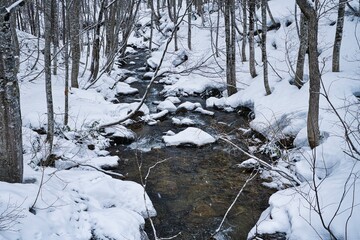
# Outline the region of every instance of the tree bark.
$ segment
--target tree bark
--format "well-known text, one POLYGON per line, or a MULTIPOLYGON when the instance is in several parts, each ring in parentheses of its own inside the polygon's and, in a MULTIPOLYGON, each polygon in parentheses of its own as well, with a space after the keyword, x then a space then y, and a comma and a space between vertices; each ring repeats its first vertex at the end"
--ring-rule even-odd
POLYGON ((261 49, 262 49, 263 72, 264 85, 266 93, 266 95, 270 95, 271 94, 271 90, 269 85, 268 76, 268 71, 267 52, 266 45, 267 25, 267 0, 262 0, 261 4, 262 22, 262 31, 261 35, 262 45, 261 49))
POLYGON ((15 47, 12 40, 12 34, 10 20, 10 15, 5 8, 9 5, 7 0, 0 0, 0 81, 0 160, 0 181, 4 181, 12 183, 21 183, 23 179, 22 131, 22 125, 20 107, 20 96, 15 61, 15 47))
POLYGON ((192 16, 191 17, 192 13, 192 10, 190 6, 192 4, 191 1, 192 0, 186 0, 188 11, 188 34, 187 41, 188 49, 191 50, 191 26, 192 28, 191 24, 192 16))
POLYGON ((100 65, 99 60, 100 62, 100 35, 101 25, 105 8, 106 0, 102 0, 95 28, 94 33, 94 38, 92 52, 92 59, 90 69, 91 74, 89 80, 90 82, 94 82, 96 79, 98 75, 100 65))
POLYGON ((254 32, 255 16, 254 18, 255 12, 255 0, 249 0, 249 62, 250 74, 252 78, 255 78, 257 75, 255 65, 255 56, 254 37, 254 32))
POLYGON ((236 35, 235 28, 235 21, 234 0, 226 0, 225 3, 225 10, 224 14, 225 26, 225 30, 226 52, 226 72, 227 86, 228 96, 229 96, 237 92, 236 87, 236 83, 235 60, 235 33, 236 35))
POLYGON ((309 30, 308 25, 308 21, 305 17, 303 13, 300 16, 300 43, 298 53, 296 69, 295 76, 294 84, 300 89, 303 85, 303 79, 305 60, 306 52, 308 48, 308 34, 309 30))
POLYGON ((309 22, 309 32, 308 30, 309 38, 309 75, 310 80, 309 95, 309 104, 307 120, 307 132, 309 145, 312 149, 319 145, 320 141, 319 118, 319 102, 320 88, 321 78, 319 69, 318 54, 317 46, 318 44, 318 18, 316 8, 307 1, 300 0, 296 0, 296 2, 305 16, 309 22))
POLYGON ((44 0, 44 36, 45 40, 44 57, 44 61, 45 83, 46 98, 47 106, 47 135, 46 140, 49 145, 49 149, 48 156, 50 155, 52 151, 54 132, 54 119, 53 102, 52 95, 51 72, 51 35, 52 31, 51 26, 51 9, 52 1, 56 0, 44 0))
POLYGON ((246 56, 246 52, 247 34, 247 0, 242 0, 242 7, 243 23, 242 21, 243 33, 242 45, 241 52, 242 52, 241 57, 242 62, 246 62, 247 60, 246 56))
POLYGON ((72 56, 71 78, 71 87, 77 88, 79 87, 78 80, 79 71, 80 65, 80 59, 81 55, 80 50, 81 52, 80 45, 80 7, 81 1, 72 1, 70 9, 71 13, 70 24, 70 41, 72 56))
POLYGON ((334 43, 333 50, 332 67, 332 71, 335 72, 339 72, 340 70, 340 51, 342 38, 344 22, 345 6, 347 0, 339 0, 339 3, 337 21, 336 30, 334 43))

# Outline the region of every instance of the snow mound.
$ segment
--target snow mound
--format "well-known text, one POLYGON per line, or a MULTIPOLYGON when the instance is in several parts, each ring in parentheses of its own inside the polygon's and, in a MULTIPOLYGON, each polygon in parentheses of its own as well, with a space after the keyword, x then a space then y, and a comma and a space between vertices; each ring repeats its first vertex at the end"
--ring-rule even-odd
POLYGON ((122 82, 118 82, 116 85, 116 90, 117 94, 121 94, 128 95, 138 93, 138 89, 131 87, 128 83, 122 82))
POLYGON ((164 136, 162 137, 164 141, 166 146, 177 146, 187 144, 192 144, 197 146, 201 146, 212 143, 216 142, 216 139, 212 136, 204 131, 198 128, 193 127, 189 127, 184 130, 172 136, 164 136))
POLYGON ((181 125, 190 126, 195 124, 196 123, 192 120, 188 118, 184 118, 180 119, 181 118, 174 118, 176 117, 172 118, 172 123, 176 125, 181 125))
POLYGON ((182 109, 183 108, 187 110, 191 111, 195 109, 200 107, 200 108, 202 107, 200 103, 196 102, 197 103, 193 103, 191 102, 187 101, 183 103, 178 106, 178 109, 182 109))
POLYGON ((166 110, 168 110, 170 112, 174 112, 178 109, 177 108, 171 101, 167 100, 164 101, 159 103, 159 106, 158 104, 157 109, 161 111, 166 110))

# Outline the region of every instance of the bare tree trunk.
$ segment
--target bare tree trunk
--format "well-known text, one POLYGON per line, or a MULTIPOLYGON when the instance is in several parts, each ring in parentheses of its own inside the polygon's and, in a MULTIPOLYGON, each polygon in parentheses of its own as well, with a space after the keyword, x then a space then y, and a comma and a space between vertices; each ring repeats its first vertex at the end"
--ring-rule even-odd
MULTIPOLYGON (((173 18, 174 26, 178 25, 177 24, 177 17, 178 19, 176 8, 176 0, 171 0, 173 1, 172 5, 173 3, 173 16, 174 20, 173 18)), ((174 32, 175 30, 174 37, 174 45, 175 51, 178 51, 178 41, 177 32, 178 32, 175 26, 174 28, 174 32)))
POLYGON ((52 151, 54 132, 54 119, 53 102, 52 95, 51 72, 51 35, 52 31, 51 26, 51 11, 52 1, 56 0, 44 0, 44 36, 45 40, 44 57, 45 87, 46 94, 47 110, 47 135, 46 140, 49 145, 49 156, 52 151))
POLYGON ((58 22, 59 21, 58 14, 58 5, 57 1, 52 1, 51 12, 51 30, 52 30, 51 34, 53 46, 53 74, 56 75, 57 75, 57 54, 59 43, 59 38, 58 29, 59 31, 58 22))
POLYGON ((309 23, 309 73, 310 81, 309 94, 310 92, 309 101, 309 105, 307 121, 307 129, 308 139, 309 145, 312 149, 319 145, 320 141, 319 118, 319 103, 320 83, 321 79, 319 67, 317 46, 318 42, 318 21, 316 9, 316 4, 314 9, 314 6, 307 1, 296 0, 296 2, 307 19, 308 19, 309 23))
POLYGON ((100 33, 103 16, 105 8, 106 0, 102 0, 95 28, 94 33, 94 37, 92 53, 92 58, 90 70, 91 74, 89 80, 91 82, 95 81, 97 77, 99 71, 99 67, 100 63, 99 64, 100 58, 100 33))
POLYGON ((153 34, 154 25, 154 21, 155 15, 153 11, 152 10, 151 17, 150 31, 149 44, 149 49, 151 52, 152 48, 153 34))
POLYGON ((79 71, 80 65, 80 59, 81 55, 80 50, 81 52, 80 45, 80 37, 79 39, 80 31, 80 7, 81 1, 72 1, 71 8, 70 6, 71 11, 70 26, 70 38, 72 57, 71 79, 71 87, 77 88, 79 87, 78 80, 79 71))
POLYGON ((333 49, 332 68, 333 73, 334 72, 339 72, 340 70, 340 51, 342 38, 344 22, 345 6, 347 0, 339 0, 339 3, 337 21, 336 31, 333 49))
POLYGON ((263 71, 264 85, 266 93, 266 95, 270 95, 271 94, 271 90, 269 85, 268 76, 268 71, 267 52, 266 45, 267 25, 267 15, 266 17, 267 10, 266 8, 267 4, 267 0, 262 0, 261 3, 262 23, 262 34, 261 32, 262 48, 261 46, 262 51, 263 71))
POLYGON ((20 96, 17 76, 16 65, 14 60, 16 56, 15 49, 12 39, 13 39, 10 20, 10 15, 15 13, 9 12, 5 8, 9 6, 7 0, 0 0, 0 80, 0 147, 0 181, 4 181, 14 183, 21 183, 23 179, 23 163, 22 140, 22 125, 20 107, 20 96))
POLYGON ((64 0, 62 2, 63 29, 63 37, 64 53, 65 51, 64 58, 65 72, 64 97, 64 126, 68 126, 69 112, 69 31, 70 27, 69 20, 70 22, 69 15, 69 10, 68 6, 69 0, 64 0))
POLYGON ((254 18, 255 12, 255 0, 249 0, 249 61, 250 73, 251 77, 255 78, 257 75, 255 65, 255 56, 254 37, 254 28, 255 16, 254 18))
POLYGON ((174 16, 172 14, 172 7, 171 9, 172 4, 172 0, 167 0, 167 4, 168 14, 171 21, 174 22, 174 16))
POLYGON ((235 61, 235 27, 234 23, 235 21, 234 17, 235 13, 234 8, 234 0, 226 0, 225 3, 225 10, 224 14, 225 26, 225 30, 226 52, 226 72, 227 86, 228 96, 229 96, 237 92, 236 87, 235 61))
POLYGON ((247 34, 247 0, 242 0, 242 13, 243 21, 242 25, 243 29, 242 49, 241 48, 242 52, 241 56, 242 58, 242 62, 248 61, 247 60, 246 56, 246 52, 247 34))
POLYGON ((298 53, 296 69, 295 76, 294 84, 300 89, 303 85, 303 77, 305 61, 306 52, 308 48, 308 34, 309 30, 308 27, 308 21, 305 17, 301 12, 300 21, 300 43, 298 53))
POLYGON ((188 10, 189 8, 188 15, 188 33, 187 44, 190 51, 191 49, 191 27, 192 13, 191 7, 189 7, 192 3, 191 4, 191 0, 186 0, 187 6, 188 10))
POLYGON ((123 37, 121 42, 120 57, 120 58, 124 57, 126 49, 127 42, 132 30, 133 30, 133 26, 135 23, 135 22, 139 8, 141 2, 140 0, 136 1, 132 1, 128 8, 128 12, 129 12, 125 21, 127 25, 125 29, 121 30, 123 31, 123 37))
POLYGON ((220 17, 222 5, 223 0, 219 0, 218 3, 218 8, 217 21, 216 30, 215 47, 215 53, 216 57, 219 57, 219 49, 218 45, 219 39, 219 33, 220 17))

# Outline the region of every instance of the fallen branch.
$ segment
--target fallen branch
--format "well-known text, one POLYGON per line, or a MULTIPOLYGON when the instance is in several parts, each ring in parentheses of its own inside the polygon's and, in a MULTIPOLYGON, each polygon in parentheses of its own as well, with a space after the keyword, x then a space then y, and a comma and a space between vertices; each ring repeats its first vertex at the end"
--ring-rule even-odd
POLYGON ((243 191, 249 182, 253 179, 254 179, 257 174, 257 170, 253 175, 253 172, 245 182, 239 191, 237 195, 230 206, 229 207, 226 212, 219 226, 216 230, 214 234, 212 234, 212 237, 216 235, 221 229, 223 225, 225 220, 226 220, 227 216, 237 201, 243 191))
POLYGON ((94 169, 105 174, 117 179, 124 180, 125 178, 125 176, 119 173, 109 171, 105 170, 102 169, 88 164, 84 164, 78 163, 72 160, 66 160, 72 162, 76 164, 70 167, 64 169, 67 170, 69 170, 73 168, 80 167, 89 167, 94 169))
POLYGON ((238 146, 229 140, 223 137, 220 137, 219 139, 224 141, 224 142, 228 143, 236 148, 249 157, 254 159, 255 160, 264 168, 278 173, 283 177, 291 181, 291 182, 295 182, 298 185, 302 184, 301 183, 299 179, 294 175, 290 173, 284 171, 279 168, 272 165, 257 157, 256 156, 249 153, 238 146))

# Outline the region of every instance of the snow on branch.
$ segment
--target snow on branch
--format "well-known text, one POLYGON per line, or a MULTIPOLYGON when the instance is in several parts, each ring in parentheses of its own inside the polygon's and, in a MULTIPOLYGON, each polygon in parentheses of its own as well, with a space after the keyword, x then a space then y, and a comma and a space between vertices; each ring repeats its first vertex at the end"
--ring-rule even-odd
POLYGON ((21 6, 23 5, 25 0, 19 0, 15 2, 9 6, 10 7, 5 8, 8 13, 12 13, 10 12, 15 8, 20 5, 21 6))

